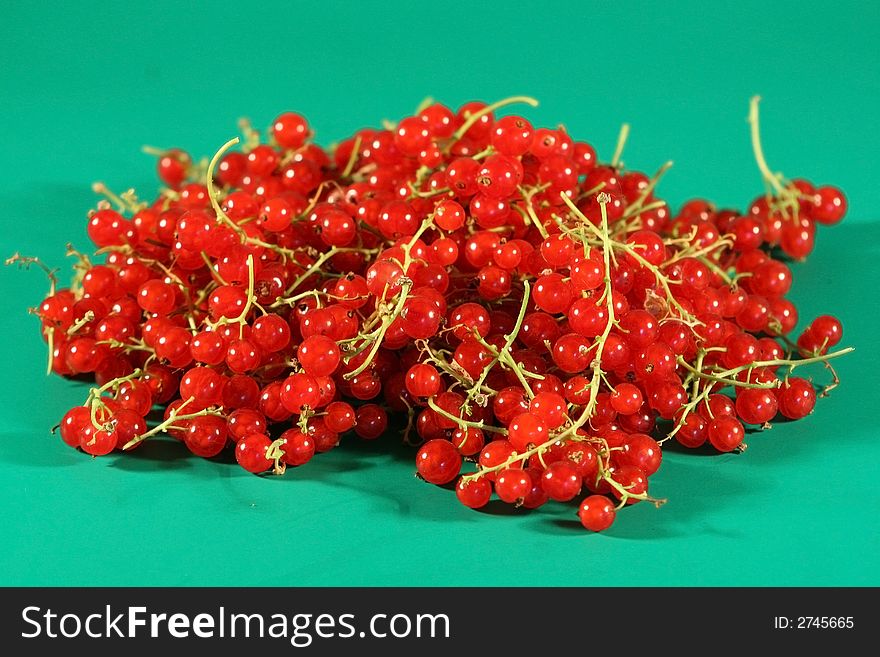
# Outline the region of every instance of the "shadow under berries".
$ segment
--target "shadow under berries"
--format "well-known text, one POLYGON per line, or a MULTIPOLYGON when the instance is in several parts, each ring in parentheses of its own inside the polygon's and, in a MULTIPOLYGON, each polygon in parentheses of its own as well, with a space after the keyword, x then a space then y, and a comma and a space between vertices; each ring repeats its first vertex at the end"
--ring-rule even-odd
POLYGON ((172 470, 186 469, 192 467, 193 456, 183 443, 173 439, 158 439, 145 441, 137 448, 126 453, 117 455, 113 462, 113 467, 121 470, 146 472, 155 471, 157 467, 172 470))

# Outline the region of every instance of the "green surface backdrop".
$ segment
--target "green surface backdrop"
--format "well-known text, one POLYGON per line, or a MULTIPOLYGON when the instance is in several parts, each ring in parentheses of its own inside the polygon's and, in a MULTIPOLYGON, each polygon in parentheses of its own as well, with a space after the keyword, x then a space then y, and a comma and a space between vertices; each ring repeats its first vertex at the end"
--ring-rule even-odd
POLYGON ((582 532, 569 505, 513 515, 469 512, 447 491, 415 480, 411 455, 392 434, 370 446, 351 441, 282 478, 258 478, 227 462, 202 461, 171 441, 149 444, 136 453, 93 460, 63 445, 48 429, 86 394, 84 385, 43 376, 44 346, 26 308, 39 302, 46 284, 39 273, 2 270, 0 462, 0 584, 461 585, 681 585, 878 584, 877 296, 880 229, 877 192, 880 11, 873 3, 744 2, 735 3, 323 2, 173 4, 155 1, 118 3, 6 3, 0 23, 0 253, 22 250, 61 267, 66 241, 85 246, 85 213, 95 201, 89 184, 99 178, 116 188, 156 189, 152 160, 138 150, 145 143, 209 154, 233 134, 240 115, 264 126, 281 110, 294 109, 310 117, 322 144, 410 111, 428 94, 450 104, 527 93, 542 101, 528 116, 538 124, 564 124, 609 159, 621 121, 634 125, 624 158, 633 167, 652 171, 667 158, 677 162, 660 189, 675 204, 697 194, 740 207, 761 189, 744 122, 750 95, 762 93, 765 148, 773 168, 844 187, 852 208, 844 225, 822 231, 810 263, 797 266, 793 294, 804 318, 831 311, 845 321, 845 340, 859 351, 838 364, 844 384, 810 418, 749 437, 744 455, 708 456, 669 451, 651 489, 671 501, 660 511, 643 504, 626 510, 607 534, 582 532))

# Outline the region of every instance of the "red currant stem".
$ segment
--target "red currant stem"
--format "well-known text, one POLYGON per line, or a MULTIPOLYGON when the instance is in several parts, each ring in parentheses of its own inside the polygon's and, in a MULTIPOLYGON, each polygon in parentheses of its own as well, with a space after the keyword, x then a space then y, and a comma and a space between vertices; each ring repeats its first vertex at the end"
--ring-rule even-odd
POLYGON ((254 260, 252 254, 248 254, 246 260, 248 271, 248 285, 247 289, 246 302, 239 315, 234 318, 220 317, 217 321, 213 323, 206 319, 204 323, 213 329, 228 324, 239 324, 239 339, 243 339, 243 331, 247 316, 253 306, 256 299, 254 292, 255 279, 254 268, 254 260))
POLYGON ((9 266, 16 264, 21 268, 26 270, 30 269, 31 265, 35 265, 45 273, 49 280, 50 286, 49 291, 47 296, 55 296, 58 281, 57 276, 58 269, 51 269, 37 257, 31 256, 23 256, 17 252, 5 260, 5 265, 9 266))
POLYGON ((402 246, 405 258, 402 267, 404 274, 406 274, 412 261, 411 251, 415 244, 424 232, 433 227, 433 214, 423 221, 418 229, 407 243, 402 246))
POLYGON ((139 369, 135 369, 132 373, 121 377, 114 378, 98 388, 91 388, 83 406, 90 409, 91 422, 96 429, 103 429, 102 425, 97 420, 97 412, 99 408, 107 409, 106 405, 102 400, 102 394, 109 390, 117 391, 120 385, 125 382, 140 379, 143 374, 143 370, 139 369))
POLYGON ((682 356, 677 356, 677 362, 696 377, 717 383, 738 387, 746 388, 767 389, 777 388, 782 383, 779 381, 764 383, 752 383, 705 372, 700 369, 689 364, 682 356))
POLYGON ((320 256, 315 262, 311 264, 307 270, 296 279, 286 290, 284 294, 288 295, 293 292, 305 281, 320 270, 323 264, 339 253, 352 252, 359 252, 368 255, 377 253, 379 249, 363 249, 351 247, 334 247, 320 256))
MULTIPOLYGON (((517 212, 523 220, 525 225, 527 225, 534 222, 527 210, 520 206, 519 204, 513 203, 510 207, 517 212)), ((470 222, 468 225, 470 226, 470 222)))
POLYGON ((88 407, 90 411, 90 420, 94 428, 98 430, 103 430, 106 426, 98 422, 97 415, 98 410, 101 409, 108 411, 107 407, 103 400, 99 397, 94 397, 89 404, 88 407))
POLYGON ((681 428, 684 424, 688 416, 698 405, 701 401, 706 400, 712 391, 713 386, 707 385, 701 389, 704 380, 698 377, 696 377, 692 399, 688 404, 682 407, 681 414, 677 423, 664 438, 657 442, 661 445, 671 439, 681 428))
MULTIPOLYGON (((580 439, 576 432, 591 419, 594 412, 600 387, 604 374, 601 368, 601 359, 607 339, 616 320, 610 279, 612 243, 609 232, 607 212, 607 205, 611 200, 609 194, 601 193, 596 197, 600 205, 601 217, 601 225, 597 230, 602 239, 603 258, 605 267, 604 291, 603 296, 606 302, 609 320, 602 334, 597 338, 595 355, 591 365, 593 373, 589 386, 590 396, 580 415, 573 423, 560 433, 551 437, 546 441, 519 454, 515 454, 498 465, 481 469, 471 475, 466 476, 466 479, 476 479, 489 472, 497 472, 536 454, 540 454, 556 443, 580 439)), ((570 200, 562 193, 561 197, 573 206, 570 200)))
POLYGON ((543 239, 547 239, 549 234, 543 224, 537 216, 532 203, 532 197, 547 187, 542 186, 529 189, 520 186, 519 191, 525 203, 525 210, 529 219, 533 225, 537 228, 543 239))
MULTIPOLYGON (((158 260, 136 256, 132 248, 128 245, 124 245, 115 250, 134 256, 139 261, 144 264, 160 268, 166 276, 172 280, 179 286, 183 288, 187 287, 181 279, 170 269, 162 262, 158 260)), ((68 244, 68 255, 73 254, 72 248, 68 244)), ((88 268, 90 268, 92 264, 88 263, 88 268)))
POLYGON ((834 367, 829 363, 825 361, 824 365, 830 372, 832 376, 832 383, 825 386, 819 396, 824 398, 829 396, 831 391, 836 388, 840 385, 840 379, 834 367))
POLYGON ((417 198, 431 198, 435 196, 447 194, 451 191, 449 187, 445 187, 434 190, 426 191, 419 191, 414 185, 410 183, 411 193, 409 197, 410 199, 417 198))
POLYGON ((351 175, 351 180, 354 182, 365 182, 369 174, 376 170, 379 166, 377 164, 371 162, 361 167, 351 175))
POLYGON ((325 180, 320 183, 309 201, 309 203, 303 212, 299 216, 300 219, 308 217, 317 205, 323 195, 325 189, 329 186, 333 186, 337 188, 337 190, 344 191, 344 189, 337 183, 335 181, 325 180))
POLYGON ((156 147, 148 145, 144 145, 141 149, 142 153, 155 157, 160 158, 165 156, 169 149, 163 149, 156 147))
MULTIPOLYGON (((616 264, 616 258, 614 252, 614 248, 618 243, 611 239, 609 231, 605 230, 604 232, 590 221, 564 193, 560 196, 579 221, 580 231, 574 230, 566 227, 560 218, 557 223, 564 232, 575 236, 583 242, 587 248, 591 246, 583 230, 584 228, 590 231, 597 238, 598 242, 603 248, 607 247, 610 252, 608 261, 609 265, 612 263, 616 264)), ((602 198, 611 198, 604 192, 597 194, 597 199, 602 198)))
POLYGON ((381 319, 381 313, 379 313, 378 310, 368 317, 363 323, 361 330, 361 335, 354 339, 355 341, 360 338, 366 337, 366 333, 370 331, 380 323, 381 319))
POLYGON ((308 406, 302 406, 296 424, 299 428, 301 433, 306 436, 309 432, 309 427, 308 420, 314 415, 314 411, 308 406))
POLYGON ((66 333, 68 336, 72 336, 76 334, 82 327, 86 325, 94 319, 95 315, 93 311, 89 310, 81 318, 76 320, 67 330, 66 333))
MULTIPOLYGON (((212 292, 217 289, 217 285, 216 281, 212 281, 200 290, 199 291, 199 296, 197 296, 195 301, 190 306, 190 312, 193 307, 199 308, 203 307, 206 299, 211 296, 212 292)), ((192 313, 187 315, 187 318, 192 317, 192 313)))
POLYGON ((428 177, 430 175, 436 170, 426 165, 421 165, 416 171, 414 179, 410 184, 411 189, 420 189, 423 184, 428 177))
POLYGON ((122 383, 140 379, 144 373, 142 369, 138 368, 129 374, 119 377, 113 379, 96 389, 92 389, 89 393, 94 393, 96 397, 110 389, 115 391, 120 387, 122 383))
POLYGON ((254 263, 253 254, 248 254, 246 262, 248 271, 248 283, 246 304, 239 315, 234 321, 239 324, 239 339, 243 339, 243 329, 246 322, 246 318, 255 300, 254 289, 255 282, 254 263))
MULTIPOLYGON (((624 217, 637 213, 634 211, 642 212, 648 209, 643 207, 645 202, 650 196, 663 176, 673 165, 673 161, 667 161, 659 168, 635 201, 627 206, 624 213, 624 217)), ((660 202, 663 206, 665 203, 660 202)))
MULTIPOLYGON (((719 250, 733 246, 733 240, 731 236, 725 235, 706 246, 699 248, 695 248, 699 245, 688 242, 690 245, 678 251, 666 261, 662 264, 664 268, 684 258, 696 258, 710 255, 719 250)), ((663 241, 668 244, 674 243, 674 241, 663 241)), ((696 227, 693 231, 694 238, 696 234, 696 227)))
POLYGON ((148 438, 163 432, 170 428, 184 429, 184 427, 175 427, 174 421, 185 421, 206 416, 223 416, 222 411, 214 407, 210 407, 194 413, 188 414, 181 414, 180 411, 195 399, 191 397, 169 413, 169 417, 155 427, 132 439, 123 446, 123 450, 127 450, 148 438))
MULTIPOLYGON (((82 282, 86 273, 92 266, 92 262, 89 256, 75 249, 69 242, 67 245, 66 256, 77 258, 72 266, 74 273, 70 286, 71 292, 72 290, 78 299, 82 294, 82 282)), ((117 246, 116 250, 128 254, 133 252, 131 245, 125 244, 117 246)))
POLYGON ((48 327, 46 335, 47 339, 48 356, 47 361, 46 376, 51 375, 54 361, 54 352, 55 334, 56 328, 52 326, 48 327))
MULTIPOLYGON (((667 205, 665 201, 654 201, 642 207, 633 209, 633 210, 626 209, 620 219, 616 223, 621 226, 626 226, 626 221, 634 217, 639 218, 642 213, 647 212, 664 207, 667 205)), ((622 231, 623 233, 632 232, 633 229, 627 226, 626 230, 622 231)))
POLYGON ((355 165, 360 155, 360 150, 362 139, 360 135, 358 135, 355 140, 352 150, 346 165, 341 174, 342 179, 350 176, 355 165))
POLYGON ((208 255, 205 251, 201 251, 200 254, 203 261, 204 261, 208 271, 214 281, 220 285, 227 286, 228 284, 222 277, 216 269, 213 264, 208 255))
MULTIPOLYGON (((600 204, 601 220, 600 236, 602 240, 602 247, 605 276, 604 281, 604 296, 608 313, 608 321, 601 335, 597 341, 596 352, 592 364, 593 374, 590 384, 590 396, 583 412, 573 426, 572 432, 587 422, 592 415, 594 411, 601 381, 604 374, 601 368, 601 360, 607 339, 615 322, 616 322, 610 274, 611 270, 612 242, 609 233, 607 210, 607 205, 611 199, 609 195, 603 192, 598 195, 597 200, 600 204)), ((570 208, 577 209, 564 193, 560 195, 568 203, 570 208)))
MULTIPOLYGON (((750 371, 755 368, 772 367, 788 367, 790 373, 799 366, 821 362, 828 366, 828 360, 842 356, 855 350, 851 348, 845 348, 832 353, 798 360, 784 359, 776 359, 756 362, 719 372, 717 376, 725 379, 745 371, 750 371)), ((707 399, 713 390, 713 386, 707 386, 702 391, 695 395, 689 403, 682 408, 682 412, 678 421, 671 431, 659 442, 661 444, 672 438, 684 424, 688 415, 693 411, 702 400, 707 399)))
POLYGON ((319 290, 310 290, 288 297, 279 297, 268 307, 275 308, 284 305, 292 306, 304 298, 313 297, 317 300, 320 307, 320 298, 322 295, 327 296, 330 298, 336 298, 331 295, 327 295, 319 290))
POLYGON ((508 434, 506 429, 489 425, 481 421, 477 422, 470 421, 454 415, 445 410, 436 404, 432 395, 427 400, 428 406, 440 415, 451 421, 455 422, 462 428, 474 428, 504 435, 508 434))
POLYGON ((515 360, 509 352, 500 353, 491 345, 481 338, 477 341, 489 350, 493 357, 499 360, 508 366, 514 373, 530 399, 534 398, 534 393, 528 381, 528 378, 543 380, 543 376, 531 372, 522 368, 515 360))
MULTIPOLYGON (((449 353, 442 350, 432 351, 425 340, 416 340, 416 347, 423 353, 428 354, 425 358, 424 362, 433 363, 456 381, 459 386, 466 387, 471 383, 463 377, 460 371, 453 368, 448 361, 441 357, 442 353, 449 353)), ((497 391, 483 384, 481 391, 490 394, 497 394, 497 391)))
POLYGON ((121 349, 126 353, 134 351, 142 351, 154 354, 155 350, 147 345, 143 340, 132 339, 132 342, 123 342, 112 338, 105 340, 97 341, 97 344, 105 344, 109 346, 113 349, 121 349))
POLYGON ((254 129, 249 119, 245 117, 241 117, 238 122, 238 126, 244 138, 243 151, 248 152, 252 150, 260 144, 260 132, 254 129))
POLYGON ((419 445, 422 441, 411 441, 410 438, 412 432, 415 428, 415 411, 413 407, 405 397, 402 392, 398 397, 402 403, 407 407, 407 423, 403 431, 402 440, 402 444, 412 447, 419 445))
POLYGON ((120 194, 120 196, 130 209, 132 213, 138 212, 148 207, 148 203, 139 200, 134 188, 130 188, 120 194))
POLYGON ((830 360, 843 356, 854 351, 854 347, 847 347, 830 353, 801 359, 778 359, 758 361, 734 368, 726 370, 720 373, 720 376, 730 376, 748 370, 752 370, 756 368, 777 367, 787 367, 790 372, 801 366, 816 363, 825 363, 830 360))
POLYGON ((594 247, 601 247, 602 243, 601 232, 596 229, 591 223, 589 229, 594 236, 598 238, 595 243, 591 242, 590 238, 587 234, 587 225, 580 225, 576 228, 571 228, 566 225, 564 219, 555 214, 553 216, 557 225, 561 232, 574 238, 582 243, 584 256, 585 258, 589 258, 591 252, 594 247))
MULTIPOLYGON (((15 264, 24 269, 30 269, 30 265, 35 265, 44 271, 49 280, 49 290, 47 296, 51 297, 55 295, 58 281, 56 272, 59 270, 50 268, 37 257, 29 256, 23 256, 17 252, 5 260, 5 265, 8 266, 15 264)), ((48 352, 46 374, 47 376, 52 373, 54 354, 55 335, 56 327, 51 325, 46 328, 46 333, 48 352)))
MULTIPOLYGON (((285 248, 275 244, 249 236, 247 236, 243 231, 240 235, 245 243, 250 244, 271 250, 281 255, 286 259, 297 261, 296 259, 299 254, 296 250, 285 248)), ((241 222, 240 226, 254 220, 252 219, 246 219, 241 222)))
POLYGON ((490 145, 483 150, 471 156, 473 159, 478 161, 487 157, 495 153, 495 149, 490 145))
MULTIPOLYGON (((306 144, 295 149, 285 149, 283 155, 279 162, 279 168, 282 168, 286 166, 296 158, 305 148, 306 144)), ((270 131, 270 138, 273 145, 277 146, 277 140, 275 139, 274 132, 270 131)))
MULTIPOLYGON (((539 445, 531 447, 520 453, 515 452, 503 462, 494 466, 488 467, 482 467, 475 472, 464 476, 464 480, 476 480, 489 473, 496 472, 506 469, 518 463, 524 463, 529 458, 534 455, 538 455, 540 459, 540 454, 548 449, 553 445, 560 442, 560 438, 555 436, 539 445)), ((456 419, 453 415, 450 419, 456 419)))
POLYGON ((287 439, 279 438, 272 442, 266 449, 266 458, 274 462, 273 469, 273 473, 276 475, 283 475, 286 470, 286 465, 281 460, 286 454, 283 448, 287 444, 287 439))
POLYGON ((730 276, 724 269, 707 257, 703 255, 701 255, 696 258, 710 269, 724 281, 729 286, 734 284, 735 278, 730 276))
POLYGON ((521 326, 525 317, 530 296, 530 285, 528 281, 524 279, 523 284, 523 297, 516 321, 510 333, 505 335, 505 342, 491 363, 484 367, 482 372, 479 378, 471 388, 465 401, 462 406, 463 410, 465 405, 479 394, 485 380, 492 369, 500 360, 506 356, 510 357, 510 349, 519 334, 521 326))
POLYGON ((646 493, 634 494, 630 493, 628 488, 618 482, 609 474, 607 469, 602 466, 601 462, 599 463, 600 473, 597 479, 603 479, 610 486, 619 492, 621 497, 616 509, 619 510, 627 505, 628 500, 632 499, 650 502, 657 508, 663 506, 668 500, 664 498, 653 498, 646 493))
POLYGON ((621 159, 625 145, 629 135, 630 129, 630 125, 627 123, 622 123, 613 157, 609 165, 616 170, 621 164, 621 159))
POLYGON ((467 396, 460 406, 462 412, 470 414, 470 402, 476 400, 478 405, 485 406, 487 402, 485 394, 483 394, 482 389, 486 378, 489 373, 498 362, 497 355, 483 370, 477 380, 469 387, 467 396))
MULTIPOLYGON (((702 380, 698 377, 693 377, 693 382, 691 398, 694 399, 698 397, 700 388, 702 384, 702 380)), ((701 371, 705 357, 707 352, 703 349, 700 349, 696 357, 695 366, 696 370, 701 371)))
POLYGON ((110 190, 103 182, 96 182, 92 184, 92 191, 96 194, 102 195, 115 205, 117 210, 121 213, 124 213, 131 210, 130 206, 126 203, 124 199, 110 190))
MULTIPOLYGON (((408 242, 401 247, 404 253, 404 261, 400 264, 404 274, 401 278, 401 288, 398 294, 398 299, 391 312, 379 313, 383 316, 381 324, 368 339, 372 339, 372 345, 365 361, 353 371, 342 375, 344 379, 349 380, 361 373, 370 365, 382 343, 383 338, 389 327, 402 311, 414 282, 405 275, 412 261, 411 251, 416 242, 424 232, 433 226, 433 215, 423 221, 419 228, 412 236, 408 242)), ((359 349, 347 357, 347 362, 363 350, 359 349)))
POLYGON ((474 124, 484 116, 511 104, 524 103, 532 107, 537 107, 539 103, 536 99, 526 96, 514 96, 499 101, 489 105, 471 114, 453 135, 452 142, 460 140, 474 124))
POLYGON ((688 326, 692 327, 702 325, 700 321, 689 312, 680 304, 672 293, 669 279, 655 266, 648 261, 633 247, 626 243, 618 242, 619 247, 634 258, 644 267, 653 273, 656 280, 661 286, 666 294, 667 299, 670 303, 678 312, 679 316, 688 326))
POLYGON ((594 187, 589 189, 582 192, 577 196, 576 200, 579 201, 585 198, 595 197, 598 193, 605 189, 606 183, 603 181, 598 184, 594 187))
MULTIPOLYGON (((361 365, 353 371, 343 375, 344 380, 349 380, 361 373, 370 366, 378 350, 381 346, 384 336, 392 322, 399 316, 408 298, 408 293, 412 286, 412 281, 404 277, 403 281, 397 302, 391 311, 383 315, 382 322, 371 337, 372 345, 367 357, 361 365)), ((361 351, 357 351, 348 357, 347 361, 357 355, 361 351)))
POLYGON ((232 229, 244 240, 245 236, 242 228, 228 217, 222 208, 218 200, 218 192, 214 184, 214 172, 219 161, 226 152, 233 146, 240 142, 240 138, 236 137, 226 142, 214 155, 210 160, 206 174, 206 187, 208 192, 210 203, 216 214, 217 221, 225 223, 232 229))
POLYGON ((418 105, 414 113, 416 116, 435 103, 435 99, 430 96, 426 96, 418 105))
POLYGON ((772 187, 777 195, 783 195, 785 191, 784 187, 781 182, 781 176, 772 172, 769 167, 765 158, 760 138, 759 115, 759 108, 760 96, 755 95, 750 102, 749 122, 750 124, 752 145, 756 162, 764 180, 767 183, 772 187))

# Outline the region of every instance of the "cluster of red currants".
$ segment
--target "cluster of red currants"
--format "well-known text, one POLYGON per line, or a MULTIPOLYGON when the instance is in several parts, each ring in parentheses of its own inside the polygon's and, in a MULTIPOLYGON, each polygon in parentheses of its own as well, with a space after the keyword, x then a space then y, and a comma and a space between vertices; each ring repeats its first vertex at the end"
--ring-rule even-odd
POLYGON ((675 213, 654 192, 665 166, 653 177, 621 166, 622 138, 611 162, 602 165, 589 143, 574 141, 563 128, 535 128, 522 116, 495 117, 505 105, 533 100, 515 97, 490 106, 474 101, 454 111, 432 101, 391 127, 361 130, 329 152, 314 144, 308 123, 296 113, 279 115, 265 140, 246 123, 241 151, 230 141, 208 162, 195 162, 181 150, 159 151, 158 172, 164 188, 152 204, 97 186, 105 198, 88 217, 88 233, 104 263, 76 251, 75 278, 69 289, 53 289, 37 310, 49 348, 50 369, 60 375, 92 377, 96 383, 84 405, 69 410, 59 426, 63 441, 94 456, 135 448, 149 437, 166 432, 201 457, 214 457, 230 445, 240 466, 255 473, 301 465, 336 446, 345 431, 371 441, 387 431, 389 410, 407 419, 404 439, 417 446, 416 469, 424 481, 455 485, 457 497, 467 507, 482 508, 492 496, 529 509, 589 492, 578 508, 583 526, 598 531, 609 527, 619 509, 649 497, 647 479, 659 469, 664 441, 727 452, 744 449, 745 425, 763 426, 778 416, 796 420, 812 412, 818 392, 810 380, 791 375, 796 367, 828 360, 848 350, 830 351, 841 339, 840 321, 822 316, 792 340, 799 315, 786 296, 793 279, 785 258, 803 259, 813 247, 817 224, 838 223, 847 208, 841 191, 771 174, 759 146, 756 99, 751 116, 756 155, 769 189, 742 213, 693 199, 675 213))

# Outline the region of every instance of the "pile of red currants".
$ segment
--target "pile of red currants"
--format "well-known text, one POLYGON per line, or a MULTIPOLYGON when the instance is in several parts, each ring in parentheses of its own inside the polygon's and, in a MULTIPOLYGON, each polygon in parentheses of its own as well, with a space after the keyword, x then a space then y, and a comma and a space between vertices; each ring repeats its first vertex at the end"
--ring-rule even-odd
MULTIPOLYGON (((151 203, 95 185, 104 198, 88 216, 88 233, 102 261, 68 248, 75 261, 71 287, 55 288, 36 310, 49 351, 49 369, 60 375, 95 380, 85 403, 66 412, 59 426, 63 442, 94 456, 132 449, 165 432, 200 457, 215 457, 229 446, 245 471, 279 473, 336 447, 346 431, 370 441, 387 432, 389 412, 405 419, 404 440, 415 446, 418 476, 435 485, 453 484, 460 503, 478 509, 492 498, 529 509, 579 498, 579 519, 588 530, 603 531, 625 505, 649 500, 649 479, 661 465, 663 443, 728 452, 743 449, 746 426, 765 427, 775 418, 802 419, 838 380, 828 361, 850 350, 833 350, 841 338, 841 323, 832 316, 818 317, 797 336, 798 312, 786 295, 793 281, 789 260, 803 260, 813 248, 817 225, 840 222, 847 204, 839 189, 783 178, 768 168, 760 146, 756 98, 750 114, 754 152, 768 189, 743 212, 717 208, 706 200, 689 200, 675 214, 655 192, 666 165, 652 177, 621 165, 626 129, 610 162, 601 164, 589 143, 574 141, 563 128, 535 128, 523 116, 495 116, 508 105, 536 101, 519 96, 491 105, 471 101, 455 111, 430 101, 395 125, 362 130, 328 151, 315 144, 307 121, 293 112, 278 116, 265 138, 244 122, 240 151, 231 140, 209 161, 195 162, 182 150, 156 151, 162 190, 151 203), (821 362, 832 376, 825 388, 793 373, 795 368, 821 362)), ((42 264, 34 258, 15 256, 10 261, 42 264)))

